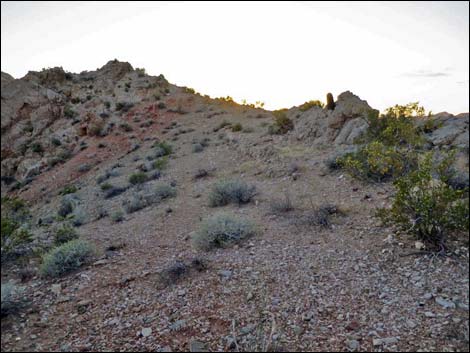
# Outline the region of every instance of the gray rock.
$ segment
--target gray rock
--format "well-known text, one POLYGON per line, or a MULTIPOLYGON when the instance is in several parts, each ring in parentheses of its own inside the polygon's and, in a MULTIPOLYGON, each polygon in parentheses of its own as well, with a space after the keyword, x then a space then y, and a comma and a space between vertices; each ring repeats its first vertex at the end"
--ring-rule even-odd
POLYGON ((347 345, 349 350, 351 351, 355 351, 359 350, 360 345, 358 341, 356 340, 348 340, 347 345))
POLYGON ((141 332, 141 336, 146 337, 150 336, 152 333, 152 328, 142 328, 141 332))
POLYGON ((207 352, 208 350, 206 344, 200 341, 196 340, 191 340, 189 345, 190 347, 190 352, 207 352))
POLYGON ((440 305, 446 309, 450 308, 452 309, 456 308, 456 304, 451 301, 446 300, 441 297, 436 297, 435 302, 440 305))
POLYGON ((232 271, 228 270, 222 270, 218 272, 219 276, 223 278, 224 279, 230 279, 232 277, 233 273, 232 271))

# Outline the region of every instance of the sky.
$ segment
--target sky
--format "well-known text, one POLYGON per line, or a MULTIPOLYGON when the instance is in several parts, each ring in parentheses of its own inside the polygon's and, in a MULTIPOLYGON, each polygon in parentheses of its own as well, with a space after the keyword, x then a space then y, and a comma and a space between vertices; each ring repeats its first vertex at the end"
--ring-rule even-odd
POLYGON ((434 112, 447 111, 455 114, 469 111, 469 2, 230 2, 55 2, 1 1, 1 70, 17 78, 23 77, 28 71, 58 66, 72 72, 96 69, 113 59, 130 62, 135 67, 144 68, 151 75, 163 74, 171 83, 192 88, 201 93, 216 97, 229 95, 238 101, 245 99, 249 102, 263 101, 268 109, 291 107, 312 99, 325 100, 326 92, 332 92, 335 97, 346 89, 366 100, 372 107, 383 110, 389 106, 417 101, 427 109, 434 112))

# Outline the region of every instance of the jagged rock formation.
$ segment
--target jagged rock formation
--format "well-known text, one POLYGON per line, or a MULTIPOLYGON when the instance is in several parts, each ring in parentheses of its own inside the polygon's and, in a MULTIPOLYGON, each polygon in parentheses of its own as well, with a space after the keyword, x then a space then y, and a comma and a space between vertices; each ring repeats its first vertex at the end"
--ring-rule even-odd
MULTIPOLYGON (((224 102, 188 93, 184 89, 169 84, 163 76, 154 77, 146 75, 143 69, 134 69, 129 63, 112 60, 99 69, 75 74, 66 72, 61 68, 53 68, 37 72, 31 71, 21 79, 16 79, 3 72, 1 78, 2 99, 1 104, 1 180, 25 181, 80 155, 92 139, 103 139, 111 144, 117 143, 112 138, 121 135, 127 142, 119 142, 124 150, 133 144, 128 137, 137 133, 127 130, 131 116, 135 121, 149 119, 147 127, 140 126, 139 134, 151 133, 150 125, 169 114, 187 113, 196 115, 207 109, 217 109, 224 102)), ((295 130, 287 135, 294 139, 313 146, 323 145, 350 146, 367 130, 366 116, 373 108, 365 101, 348 91, 339 95, 332 109, 312 108, 304 112, 295 107, 287 111, 287 115, 295 122, 295 130)), ((469 144, 468 134, 469 118, 467 113, 456 116, 446 113, 440 113, 431 118, 438 122, 438 128, 428 134, 430 144, 437 147, 454 146, 467 149, 469 144)), ((99 159, 100 151, 87 153, 99 159)), ((232 104, 231 109, 236 109, 237 105, 232 104)), ((87 160, 82 156, 76 160, 87 160)))
POLYGON ((361 135, 366 130, 367 126, 365 118, 368 112, 372 110, 367 101, 362 100, 351 92, 347 91, 338 96, 334 110, 328 110, 315 107, 305 112, 299 117, 299 121, 296 125, 295 132, 297 139, 306 141, 315 145, 324 144, 348 145, 353 144, 355 139, 361 135))

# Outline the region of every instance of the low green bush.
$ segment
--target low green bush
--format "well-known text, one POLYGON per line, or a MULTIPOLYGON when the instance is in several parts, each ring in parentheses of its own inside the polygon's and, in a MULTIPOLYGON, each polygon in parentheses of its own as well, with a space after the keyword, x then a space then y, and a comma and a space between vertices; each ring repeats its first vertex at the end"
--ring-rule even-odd
POLYGON ((256 195, 256 186, 251 186, 246 183, 242 181, 236 180, 221 180, 214 185, 209 195, 209 205, 212 207, 222 206, 226 205, 230 203, 243 204, 250 202, 252 198, 256 195))
POLYGON ((45 277, 57 277, 77 269, 91 260, 95 254, 95 249, 93 245, 86 241, 77 239, 78 240, 73 240, 51 250, 43 256, 40 271, 41 275, 45 277))
POLYGON ((352 176, 364 181, 383 182, 391 180, 404 175, 414 169, 416 165, 418 156, 414 150, 392 146, 387 146, 380 142, 375 141, 361 147, 357 152, 348 153, 343 156, 339 157, 335 160, 335 164, 330 166, 338 166, 344 169, 352 176))
POLYGON ((468 237, 469 225, 469 209, 468 188, 461 190, 454 189, 448 183, 450 177, 449 172, 453 159, 453 153, 451 153, 437 164, 433 160, 433 154, 429 152, 419 164, 417 169, 407 175, 396 180, 394 184, 397 190, 391 208, 380 209, 377 214, 386 225, 394 225, 404 232, 414 236, 442 254, 447 250, 447 238, 456 233, 465 232, 468 237))
POLYGON ((79 236, 75 229, 68 225, 63 225, 63 226, 57 229, 54 235, 54 243, 57 245, 61 245, 68 242, 72 240, 78 239, 79 236))
POLYGON ((146 183, 144 182, 148 181, 148 177, 146 173, 142 172, 136 172, 138 173, 131 174, 129 178, 129 182, 134 185, 139 184, 146 183))
POLYGON ((323 108, 324 106, 324 105, 321 101, 317 100, 312 100, 308 101, 299 106, 299 110, 303 112, 304 112, 311 109, 311 108, 316 107, 323 108))
POLYGON ((214 248, 225 247, 238 243, 249 237, 253 236, 257 233, 257 229, 253 223, 244 219, 228 214, 218 214, 209 218, 203 222, 200 228, 194 235, 192 239, 192 243, 195 248, 202 250, 210 250, 214 248))

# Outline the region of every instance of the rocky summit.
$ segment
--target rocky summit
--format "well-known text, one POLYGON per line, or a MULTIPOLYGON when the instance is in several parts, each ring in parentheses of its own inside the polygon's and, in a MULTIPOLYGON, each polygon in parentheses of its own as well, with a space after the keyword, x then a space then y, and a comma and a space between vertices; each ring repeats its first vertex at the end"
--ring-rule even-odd
MULTIPOLYGON (((439 192, 443 180, 452 180, 444 195, 468 199, 469 147, 469 113, 407 116, 410 128, 419 132, 418 156, 404 167, 396 165, 396 151, 400 157, 412 141, 399 137, 396 146, 385 151, 378 167, 372 158, 382 150, 368 140, 378 111, 350 91, 341 93, 326 106, 318 101, 272 112, 255 105, 235 103, 231 98, 213 98, 169 83, 163 75, 152 76, 126 62, 113 60, 97 70, 70 74, 59 67, 29 73, 20 79, 1 73, 2 302, 1 351, 450 351, 469 351, 469 272, 468 233, 461 231, 460 212, 445 219, 448 229, 437 251, 432 246, 433 237, 418 237, 412 232, 424 220, 418 216, 409 230, 384 223, 375 215, 380 208, 391 210, 402 180, 420 166, 427 153, 439 160, 452 151, 452 178, 427 180, 428 190, 439 192), (369 171, 358 173, 357 158, 366 154, 369 171)), ((396 137, 402 130, 383 129, 385 137, 396 137)), ((421 189, 415 187, 408 206, 421 189)))

